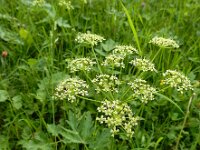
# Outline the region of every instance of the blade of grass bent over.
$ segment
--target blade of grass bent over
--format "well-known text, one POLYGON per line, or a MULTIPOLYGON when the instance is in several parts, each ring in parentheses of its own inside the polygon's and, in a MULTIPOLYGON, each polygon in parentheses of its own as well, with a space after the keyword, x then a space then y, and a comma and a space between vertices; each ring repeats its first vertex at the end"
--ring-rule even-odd
POLYGON ((137 33, 134 25, 130 15, 128 11, 121 1, 120 0, 121 6, 122 4, 123 9, 126 14, 128 21, 129 24, 133 33, 134 37, 135 40, 139 51, 139 55, 142 55, 142 53, 139 42, 138 35, 137 33))
POLYGON ((164 95, 159 93, 154 93, 157 95, 165 99, 171 103, 175 106, 184 114, 183 110, 172 100, 164 95))

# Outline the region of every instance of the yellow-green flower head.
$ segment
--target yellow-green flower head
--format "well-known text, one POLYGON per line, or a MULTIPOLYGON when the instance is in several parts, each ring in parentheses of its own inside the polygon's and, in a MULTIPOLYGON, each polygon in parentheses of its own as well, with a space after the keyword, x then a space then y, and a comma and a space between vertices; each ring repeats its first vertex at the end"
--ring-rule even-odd
POLYGON ((138 54, 138 50, 131 46, 121 45, 119 45, 115 47, 113 51, 114 54, 119 54, 123 56, 126 56, 134 53, 138 54))
POLYGON ((132 137, 133 133, 134 135, 133 127, 135 127, 138 123, 139 117, 134 117, 130 107, 126 104, 128 103, 123 103, 118 100, 111 101, 105 100, 100 107, 97 108, 97 110, 101 115, 101 116, 96 118, 101 124, 105 123, 110 129, 111 127, 111 132, 113 137, 121 131, 125 131, 125 132, 128 137, 132 137))
POLYGON ((75 40, 77 43, 83 44, 87 44, 93 46, 97 45, 99 43, 103 42, 105 39, 101 36, 96 34, 86 33, 78 33, 78 34, 75 40))
POLYGON ((164 78, 166 79, 162 80, 162 84, 165 84, 171 86, 169 87, 173 87, 177 89, 177 91, 178 91, 182 94, 184 93, 182 92, 189 90, 193 90, 193 88, 191 84, 189 79, 186 76, 179 72, 175 70, 167 70, 164 74, 163 72, 163 77, 166 77, 164 78))
POLYGON ((33 6, 41 6, 45 4, 45 0, 34 0, 32 3, 33 6))
POLYGON ((100 75, 97 75, 96 78, 95 78, 91 81, 96 85, 96 89, 95 89, 97 92, 98 93, 102 92, 100 91, 107 92, 118 92, 117 86, 121 84, 117 77, 112 75, 111 76, 109 75, 104 74, 100 75))
POLYGON ((140 99, 142 103, 148 103, 150 101, 154 100, 154 94, 156 93, 156 89, 153 87, 152 87, 148 84, 147 84, 145 80, 140 79, 136 79, 132 82, 128 83, 129 86, 130 84, 130 86, 134 93, 133 92, 133 97, 135 97, 139 99, 139 101, 140 99))
POLYGON ((125 68, 125 66, 123 62, 124 58, 124 56, 122 55, 117 54, 119 55, 116 54, 111 54, 107 56, 106 57, 106 58, 104 62, 103 63, 104 67, 105 66, 120 67, 125 68))
POLYGON ((151 40, 150 41, 149 43, 151 43, 160 47, 169 48, 179 48, 179 45, 176 43, 177 42, 171 39, 167 39, 162 37, 155 37, 151 40))
POLYGON ((58 5, 65 8, 69 10, 73 10, 74 8, 72 4, 71 5, 71 1, 61 0, 59 0, 59 1, 58 5))
POLYGON ((139 69, 143 71, 152 71, 157 72, 156 68, 155 70, 155 65, 151 62, 150 61, 150 60, 137 58, 133 60, 129 63, 135 66, 139 69))
POLYGON ((69 62, 68 67, 70 71, 70 72, 74 72, 82 70, 83 71, 90 71, 92 68, 94 64, 95 64, 97 63, 93 61, 89 58, 79 58, 75 59, 69 62))
POLYGON ((66 79, 60 82, 56 88, 55 91, 54 97, 55 99, 64 100, 66 99, 71 102, 75 102, 77 98, 77 96, 86 96, 88 95, 88 91, 87 90, 89 86, 86 83, 86 82, 77 78, 69 78, 67 79, 66 79))

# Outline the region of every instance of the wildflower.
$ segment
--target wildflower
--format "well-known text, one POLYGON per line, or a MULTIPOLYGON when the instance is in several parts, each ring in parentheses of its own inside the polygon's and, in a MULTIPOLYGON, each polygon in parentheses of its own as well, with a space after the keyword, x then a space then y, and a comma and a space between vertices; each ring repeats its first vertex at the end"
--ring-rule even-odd
POLYGON ((148 84, 147 84, 145 80, 140 79, 136 79, 132 82, 128 83, 129 86, 130 84, 132 91, 133 89, 134 94, 133 92, 133 97, 135 97, 139 98, 142 102, 143 103, 148 103, 148 101, 150 101, 154 100, 154 93, 156 93, 156 89, 152 87, 148 84))
POLYGON ((75 41, 82 44, 88 44, 92 46, 96 45, 101 42, 105 40, 103 37, 96 34, 86 33, 78 33, 77 37, 76 37, 75 41))
POLYGON ((126 133, 128 137, 132 137, 133 133, 134 135, 133 127, 137 126, 139 118, 138 117, 134 117, 130 107, 125 103, 121 103, 119 100, 109 101, 105 100, 107 101, 102 102, 102 105, 96 109, 100 114, 101 112, 101 116, 96 118, 100 123, 101 124, 105 123, 110 129, 111 127, 111 132, 113 137, 117 134, 122 130, 124 130, 126 133))
POLYGON ((166 48, 179 48, 179 45, 176 43, 177 42, 171 39, 167 39, 162 37, 155 37, 151 40, 150 41, 149 43, 151 43, 158 46, 166 48))
POLYGON ((157 72, 157 71, 154 66, 154 64, 149 61, 150 60, 137 58, 136 59, 131 61, 130 64, 132 64, 137 67, 143 71, 153 71, 157 72))
POLYGON ((119 54, 124 56, 124 57, 131 54, 136 53, 137 55, 138 51, 138 50, 131 46, 119 45, 115 47, 113 51, 114 54, 119 54))
POLYGON ((177 70, 167 70, 164 74, 163 72, 163 76, 166 78, 163 80, 162 79, 162 84, 165 84, 170 86, 171 87, 177 88, 177 92, 178 90, 182 95, 185 89, 186 90, 193 90, 192 86, 189 79, 181 73, 176 71, 177 70))
POLYGON ((34 0, 32 4, 34 6, 41 6, 45 4, 45 0, 34 0))
POLYGON ((71 1, 66 2, 66 0, 60 0, 58 4, 58 5, 67 9, 68 10, 73 10, 74 8, 72 4, 71 5, 71 1))
POLYGON ((97 75, 95 79, 92 80, 93 83, 97 85, 95 86, 97 86, 95 90, 98 92, 96 93, 100 93, 100 91, 108 92, 111 91, 118 92, 117 88, 115 87, 121 84, 120 83, 120 82, 117 77, 112 75, 112 76, 104 74, 100 75, 97 75))
POLYGON ((2 57, 6 58, 8 54, 9 53, 5 50, 3 51, 2 52, 2 57))
POLYGON ((95 61, 94 63, 91 59, 87 58, 79 58, 75 59, 70 62, 69 63, 68 67, 70 70, 70 72, 75 72, 80 70, 85 71, 89 71, 91 70, 93 65, 97 63, 95 61))
POLYGON ((112 66, 125 68, 125 66, 123 62, 124 58, 125 57, 121 55, 111 54, 107 56, 106 57, 106 58, 104 62, 103 63, 104 66, 112 66))
POLYGON ((81 80, 77 78, 69 78, 59 83, 55 90, 54 98, 62 100, 67 99, 71 102, 75 102, 77 98, 75 98, 79 95, 82 96, 86 96, 88 95, 88 91, 85 90, 88 89, 88 86, 85 81, 81 80))

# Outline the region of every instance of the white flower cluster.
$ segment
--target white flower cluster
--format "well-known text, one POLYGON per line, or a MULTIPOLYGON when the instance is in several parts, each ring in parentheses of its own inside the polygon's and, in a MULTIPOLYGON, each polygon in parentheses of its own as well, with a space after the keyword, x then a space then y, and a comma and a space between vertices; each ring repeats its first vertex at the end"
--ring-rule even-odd
POLYGON ((152 71, 157 72, 156 68, 155 70, 155 65, 149 61, 150 60, 137 58, 133 60, 129 63, 132 64, 140 69, 140 70, 145 71, 152 71))
POLYGON ((158 46, 166 48, 179 48, 179 45, 176 43, 177 42, 171 39, 167 39, 162 37, 155 37, 151 40, 150 41, 149 43, 151 43, 158 46))
POLYGON ((148 84, 147 84, 145 80, 140 79, 136 79, 132 82, 128 83, 129 86, 130 84, 132 91, 133 89, 134 94, 133 92, 133 97, 136 97, 141 100, 142 103, 148 103, 148 101, 150 101, 154 100, 154 94, 156 93, 156 89, 152 87, 148 84))
POLYGON ((83 71, 89 71, 91 70, 93 65, 97 63, 88 58, 78 58, 76 59, 75 59, 69 62, 68 67, 70 70, 70 72, 74 72, 82 70, 83 71))
POLYGON ((105 39, 103 37, 96 34, 86 33, 78 33, 77 37, 76 37, 75 41, 82 44, 88 44, 93 46, 98 44, 99 43, 104 41, 105 39))
POLYGON ((104 66, 108 66, 119 67, 125 68, 125 66, 123 62, 124 58, 125 57, 121 55, 111 54, 107 56, 106 57, 106 58, 104 62, 103 63, 104 66))
POLYGON ((75 98, 79 95, 82 96, 86 96, 88 95, 88 91, 85 89, 88 89, 89 86, 86 83, 86 82, 77 78, 69 78, 59 83, 55 90, 54 98, 56 99, 65 100, 63 99, 68 99, 68 101, 73 102, 75 102, 77 98, 75 98))
POLYGON ((64 7, 69 10, 73 10, 74 8, 72 4, 71 5, 71 1, 67 1, 66 3, 66 0, 60 0, 58 4, 59 6, 64 7))
POLYGON ((166 78, 160 83, 168 85, 171 87, 177 88, 177 92, 178 90, 182 95, 185 89, 186 90, 193 90, 192 86, 189 79, 181 73, 174 70, 167 70, 164 74, 163 72, 163 76, 166 78))
POLYGON ((106 92, 115 91, 113 92, 118 92, 118 88, 117 90, 116 86, 120 85, 120 82, 117 77, 112 75, 111 76, 109 75, 103 74, 101 75, 97 75, 95 79, 92 80, 92 82, 96 85, 96 89, 94 89, 98 92, 96 93, 100 93, 101 91, 106 92))
POLYGON ((43 6, 41 5, 45 4, 45 0, 34 0, 32 3, 33 6, 43 6))
POLYGON ((119 45, 115 47, 113 51, 114 54, 119 54, 125 57, 126 56, 134 53, 138 54, 138 50, 131 46, 121 45, 119 45))
POLYGON ((121 129, 126 132, 127 136, 131 138, 134 133, 133 129, 138 123, 139 118, 138 117, 134 117, 130 107, 125 103, 122 103, 118 100, 110 101, 105 100, 107 101, 102 102, 102 104, 101 106, 97 108, 98 112, 102 114, 101 116, 96 118, 101 124, 105 123, 110 129, 111 127, 111 132, 113 137, 118 133, 119 133, 121 129))

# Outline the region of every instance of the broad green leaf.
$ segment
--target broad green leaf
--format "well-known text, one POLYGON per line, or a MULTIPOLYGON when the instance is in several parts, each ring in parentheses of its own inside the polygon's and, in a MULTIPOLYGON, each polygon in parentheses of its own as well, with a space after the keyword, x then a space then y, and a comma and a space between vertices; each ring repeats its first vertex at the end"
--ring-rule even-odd
POLYGON ((113 50, 115 46, 115 42, 111 39, 108 40, 104 43, 106 44, 102 43, 101 44, 102 46, 105 51, 109 51, 113 50))
POLYGON ((12 104, 15 109, 20 109, 22 106, 22 99, 21 95, 18 95, 12 98, 12 104))
POLYGON ((2 102, 6 101, 9 97, 9 95, 7 91, 5 90, 0 90, 0 102, 2 102))
POLYGON ((99 49, 95 49, 96 52, 102 56, 107 56, 107 54, 101 50, 99 49))

